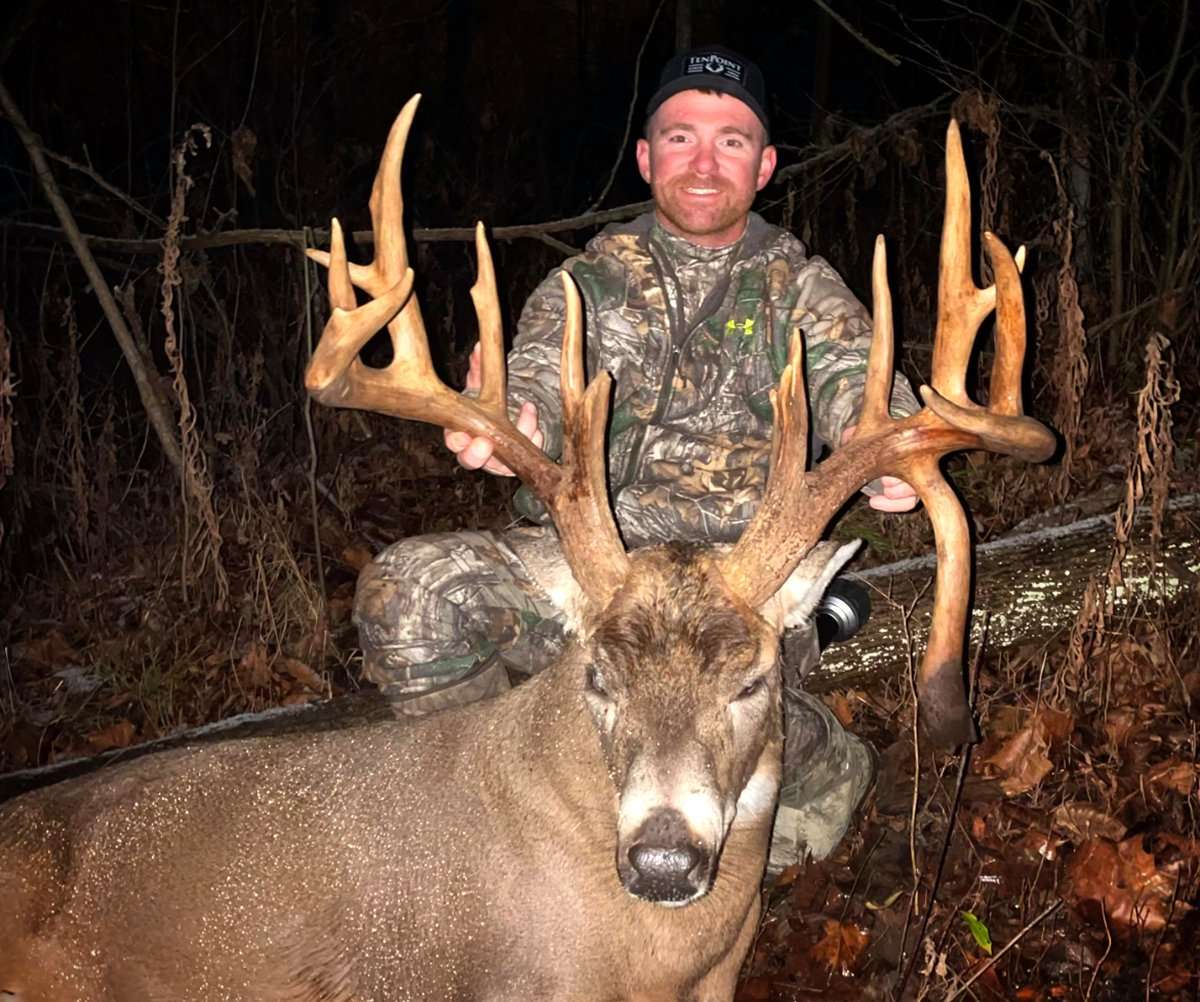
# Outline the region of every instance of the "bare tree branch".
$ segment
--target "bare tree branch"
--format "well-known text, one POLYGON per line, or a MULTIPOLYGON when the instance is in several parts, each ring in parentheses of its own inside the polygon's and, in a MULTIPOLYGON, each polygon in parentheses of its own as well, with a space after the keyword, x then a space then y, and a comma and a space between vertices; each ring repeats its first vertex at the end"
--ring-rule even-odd
POLYGON ((836 12, 823 0, 812 0, 820 8, 869 51, 895 66, 901 66, 901 60, 896 56, 885 51, 870 41, 844 18, 836 12))
MULTIPOLYGON (((952 95, 945 95, 925 105, 903 110, 874 126, 856 129, 842 141, 825 146, 808 146, 789 149, 800 157, 798 161, 776 171, 773 182, 779 182, 815 169, 825 169, 851 156, 864 144, 878 143, 888 134, 945 113, 952 95)), ((488 235, 494 240, 537 239, 567 254, 576 253, 576 248, 554 238, 554 234, 589 229, 611 222, 630 219, 653 208, 653 200, 648 200, 556 220, 496 227, 488 235)), ((254 228, 202 234, 184 238, 180 246, 184 251, 206 250, 248 245, 284 245, 304 249, 305 230, 254 228)), ((162 250, 162 240, 115 238, 83 234, 81 238, 90 248, 114 253, 159 255, 162 250)), ((474 229, 470 227, 414 228, 410 237, 417 242, 468 242, 474 240, 474 229)), ((42 224, 10 220, 3 225, 59 240, 64 239, 64 229, 42 224)), ((354 242, 367 246, 374 240, 371 230, 358 230, 353 233, 354 242)), ((328 228, 313 228, 308 231, 317 244, 328 243, 328 228)))
POLYGON ((170 409, 161 395, 152 374, 147 371, 136 343, 121 315, 110 288, 60 191, 43 151, 41 141, 30 129, 6 86, 0 80, 0 105, 23 143, 32 162, 40 184, 84 270, 135 380, 140 398, 165 454, 177 471, 182 471, 182 462, 179 444, 175 438, 170 409))
POLYGON ((595 211, 605 200, 623 160, 632 129, 632 122, 639 96, 639 85, 642 59, 666 0, 661 0, 655 10, 636 57, 634 77, 623 137, 616 158, 600 194, 587 211, 595 211))

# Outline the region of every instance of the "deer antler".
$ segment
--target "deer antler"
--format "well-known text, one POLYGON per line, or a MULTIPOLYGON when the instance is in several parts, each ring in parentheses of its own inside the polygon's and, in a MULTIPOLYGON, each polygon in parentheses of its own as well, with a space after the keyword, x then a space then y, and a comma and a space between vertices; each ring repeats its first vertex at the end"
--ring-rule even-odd
POLYGON ((951 452, 980 448, 1036 462, 1049 458, 1056 445, 1054 436, 1043 424, 1022 414, 1020 382, 1025 350, 1024 309, 1019 273, 1025 248, 1014 258, 995 236, 985 232, 984 241, 995 275, 995 285, 979 289, 970 272, 970 192, 957 123, 950 122, 946 146, 947 193, 939 278, 939 309, 930 386, 920 387, 925 409, 902 420, 891 419, 888 409, 893 367, 892 314, 883 237, 877 237, 873 266, 874 330, 860 420, 854 437, 811 472, 804 472, 807 459, 806 400, 799 339, 794 337, 780 386, 773 398, 775 425, 771 471, 761 508, 735 547, 722 558, 721 569, 730 587, 756 608, 778 589, 848 496, 883 474, 909 481, 923 502, 935 531, 938 560, 933 619, 918 682, 919 701, 927 731, 936 743, 953 746, 975 740, 976 734, 963 689, 962 660, 970 581, 970 544, 965 511, 939 469, 939 460, 951 452), (997 349, 986 408, 969 399, 965 387, 968 362, 980 324, 994 308, 997 349))
POLYGON ((340 223, 333 219, 330 252, 308 250, 308 256, 329 269, 328 286, 332 312, 306 372, 306 388, 315 399, 329 406, 368 410, 424 422, 493 439, 496 453, 537 495, 553 516, 569 566, 590 601, 603 607, 624 578, 628 563, 607 498, 605 482, 605 429, 611 378, 602 372, 586 388, 582 356, 582 315, 579 292, 565 271, 562 276, 567 306, 562 356, 563 462, 557 465, 516 428, 508 418, 502 324, 491 254, 481 224, 476 227, 477 279, 471 291, 480 329, 482 386, 476 400, 445 387, 434 371, 406 250, 400 177, 405 144, 419 99, 416 95, 402 108, 390 131, 369 201, 375 244, 375 259, 367 266, 348 264, 340 223), (357 356, 368 340, 386 325, 391 338, 394 358, 385 368, 369 368, 357 356), (355 285, 373 298, 365 306, 356 305, 355 285))

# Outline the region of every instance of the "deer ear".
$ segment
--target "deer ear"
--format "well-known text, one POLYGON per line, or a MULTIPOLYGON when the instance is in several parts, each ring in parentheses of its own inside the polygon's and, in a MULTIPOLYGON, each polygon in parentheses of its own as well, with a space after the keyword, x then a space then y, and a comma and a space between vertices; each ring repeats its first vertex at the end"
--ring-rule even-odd
POLYGON ((862 540, 855 540, 849 543, 841 544, 829 541, 818 542, 806 555, 776 593, 759 609, 760 614, 780 632, 807 622, 812 616, 830 582, 859 549, 862 540))

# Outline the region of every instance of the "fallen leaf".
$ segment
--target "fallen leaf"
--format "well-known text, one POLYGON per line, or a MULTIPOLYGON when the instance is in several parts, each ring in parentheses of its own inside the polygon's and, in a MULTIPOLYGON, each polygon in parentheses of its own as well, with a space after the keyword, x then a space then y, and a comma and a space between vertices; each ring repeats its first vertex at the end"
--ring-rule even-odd
POLYGON ((846 694, 835 692, 824 696, 824 700, 844 728, 850 728, 855 722, 854 710, 846 694))
POLYGON ((27 662, 40 668, 55 669, 79 662, 79 654, 58 629, 52 629, 43 636, 23 641, 13 645, 13 659, 27 662))
POLYGON ((973 912, 963 911, 962 916, 977 945, 989 956, 993 953, 993 947, 989 929, 973 912))
POLYGON ((1064 843, 1064 839, 1040 830, 1029 830, 1018 840, 1017 845, 1025 850, 1035 857, 1041 857, 1047 860, 1054 860, 1058 858, 1059 851, 1064 843))
POLYGON ((343 562, 356 571, 360 571, 373 560, 372 552, 366 547, 360 544, 352 544, 343 548, 340 555, 343 562))
POLYGON ((1055 807, 1052 817, 1054 827, 1064 833, 1076 844, 1080 844, 1091 838, 1102 837, 1115 842, 1123 838, 1127 830, 1126 826, 1115 818, 1090 804, 1079 802, 1066 802, 1055 807))
POLYGON ((285 656, 281 656, 277 659, 275 667, 288 675, 312 691, 319 693, 324 692, 326 687, 324 680, 311 668, 303 662, 297 659, 285 656))
POLYGON ((237 672, 239 680, 245 688, 258 689, 264 689, 269 687, 271 682, 270 658, 265 645, 260 642, 255 642, 237 664, 237 672))
POLYGON ((831 971, 847 977, 854 972, 860 956, 868 941, 868 934, 853 923, 843 923, 833 919, 826 919, 823 926, 823 934, 821 940, 811 948, 810 955, 823 964, 831 971))
POLYGON ((1146 780, 1150 785, 1164 789, 1171 789, 1185 796, 1190 796, 1200 779, 1200 764, 1179 760, 1168 760, 1150 769, 1146 776, 1146 780))
POLYGON ((1125 707, 1110 710, 1104 719, 1103 726, 1110 741, 1114 748, 1120 748, 1126 743, 1137 722, 1137 715, 1132 708, 1125 707))
POLYGON ((1074 730, 1075 724, 1074 716, 1067 712, 1043 706, 1037 712, 1035 719, 1042 722, 1044 732, 1051 743, 1062 741, 1070 737, 1074 730))
POLYGON ((1102 907, 1113 928, 1126 932, 1162 930, 1166 924, 1168 907, 1174 891, 1179 861, 1160 868, 1153 855, 1142 849, 1142 836, 1135 836, 1119 843, 1100 838, 1091 839, 1083 844, 1067 868, 1063 891, 1078 904, 1102 907))
POLYGON ((999 784, 1007 796, 1013 796, 1034 788, 1052 770, 1052 763, 1046 755, 1049 745, 1044 717, 1038 714, 1028 724, 1005 741, 998 751, 983 761, 996 767, 1003 774, 999 784))
POLYGON ((127 747, 133 742, 136 733, 136 729, 131 721, 123 719, 105 728, 88 733, 85 738, 89 745, 98 752, 127 747))

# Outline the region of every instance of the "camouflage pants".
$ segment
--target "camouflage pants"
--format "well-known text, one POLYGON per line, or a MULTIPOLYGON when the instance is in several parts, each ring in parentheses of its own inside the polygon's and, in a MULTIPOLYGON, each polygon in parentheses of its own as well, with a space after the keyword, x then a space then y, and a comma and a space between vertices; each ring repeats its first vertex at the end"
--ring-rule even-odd
POLYGON ((531 525, 502 532, 476 531, 430 534, 402 540, 383 550, 360 574, 353 618, 360 631, 366 677, 392 692, 420 692, 466 674, 478 662, 496 653, 509 669, 532 675, 550 662, 563 648, 566 636, 559 614, 522 560, 521 550, 552 538, 552 529, 531 525))

